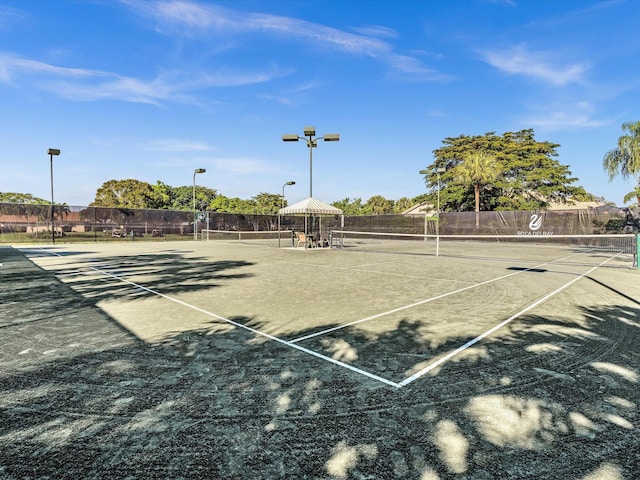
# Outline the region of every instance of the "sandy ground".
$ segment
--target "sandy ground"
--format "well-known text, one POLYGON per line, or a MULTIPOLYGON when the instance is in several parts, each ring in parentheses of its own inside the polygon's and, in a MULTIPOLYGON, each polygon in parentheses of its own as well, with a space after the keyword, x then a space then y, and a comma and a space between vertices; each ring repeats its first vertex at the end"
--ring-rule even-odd
POLYGON ((289 252, 240 246, 206 251, 182 243, 124 252, 93 246, 60 247, 56 255, 0 247, 0 479, 124 478, 247 479, 301 478, 318 479, 636 479, 640 470, 640 272, 631 269, 554 267, 545 272, 522 272, 455 259, 354 255, 347 252, 289 252), (435 368, 428 366, 516 313, 516 318, 435 368), (322 331, 382 313, 386 315, 321 335, 322 331), (519 274, 478 286, 481 281, 513 273, 519 274), (417 380, 401 385, 402 380, 427 369, 417 380), (422 303, 428 294, 439 299, 422 303))

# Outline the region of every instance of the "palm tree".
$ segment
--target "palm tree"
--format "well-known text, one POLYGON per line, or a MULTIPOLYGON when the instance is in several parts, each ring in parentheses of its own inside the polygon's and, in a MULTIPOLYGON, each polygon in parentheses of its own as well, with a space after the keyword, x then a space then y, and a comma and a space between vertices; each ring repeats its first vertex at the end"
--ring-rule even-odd
POLYGON ((611 150, 604 155, 603 164, 604 169, 608 172, 610 181, 619 174, 626 180, 630 175, 635 175, 640 173, 640 121, 635 122, 627 122, 622 125, 622 130, 629 133, 619 137, 616 149, 611 150))
POLYGON ((417 203, 417 202, 412 199, 410 199, 406 197, 402 197, 395 202, 393 208, 393 213, 399 214, 406 210, 407 210, 417 203))
POLYGON ((479 226, 480 196, 480 189, 490 185, 498 179, 501 173, 499 164, 495 156, 485 152, 480 151, 468 154, 464 157, 462 162, 455 167, 455 174, 456 181, 464 185, 473 186, 474 190, 476 221, 476 228, 480 227, 479 226))
POLYGON ((638 203, 636 204, 640 206, 640 185, 638 185, 632 191, 628 193, 624 196, 623 201, 625 204, 633 201, 634 199, 638 203))
POLYGON ((368 199, 365 205, 365 209, 369 212, 376 215, 392 213, 393 209, 393 201, 389 200, 384 197, 380 195, 375 195, 368 199))

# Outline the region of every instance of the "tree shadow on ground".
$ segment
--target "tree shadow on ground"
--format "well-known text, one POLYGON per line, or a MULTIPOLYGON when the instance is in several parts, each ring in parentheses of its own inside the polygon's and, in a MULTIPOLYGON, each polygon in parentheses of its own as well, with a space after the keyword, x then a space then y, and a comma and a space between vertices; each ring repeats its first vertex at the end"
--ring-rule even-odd
MULTIPOLYGON (((208 328, 176 334, 157 345, 148 345, 131 335, 89 301, 79 305, 83 297, 68 287, 57 292, 71 299, 55 316, 5 327, 0 342, 0 474, 5 478, 228 478, 232 479, 267 478, 352 479, 371 478, 436 479, 455 478, 482 479, 601 478, 609 480, 630 479, 640 470, 639 450, 640 358, 636 350, 640 334, 640 309, 629 305, 582 309, 579 319, 528 315, 515 322, 501 335, 484 340, 474 355, 459 357, 405 388, 395 389, 241 328, 212 330, 208 328)), ((346 341, 362 356, 372 339, 353 332, 346 341)), ((402 333, 418 345, 424 332, 405 321, 402 333)), ((21 308, 42 300, 25 288, 21 308)), ((253 318, 232 318, 239 323, 261 327, 253 318)), ((33 288, 43 288, 44 277, 33 288)), ((385 334, 376 340, 385 345, 385 334)))
MULTIPOLYGON (((134 292, 126 283, 130 277, 144 275, 146 285, 152 286, 153 290, 167 295, 171 295, 191 291, 202 291, 221 286, 229 282, 251 277, 252 273, 242 270, 254 264, 243 260, 231 260, 211 261, 203 257, 187 257, 179 251, 171 251, 152 254, 118 255, 102 257, 98 260, 89 259, 76 261, 71 260, 70 264, 56 267, 56 275, 73 285, 85 298, 97 303, 102 299, 136 300, 145 296, 153 296, 154 293, 139 289, 134 292)), ((39 275, 46 279, 51 273, 41 269, 40 273, 30 272, 30 279, 37 283, 39 275)), ((45 295, 57 296, 53 291, 40 291, 45 295)), ((12 274, 18 279, 23 275, 19 270, 12 274)), ((39 302, 46 309, 49 305, 48 301, 39 302)), ((6 279, 11 282, 15 279, 10 276, 6 279)))

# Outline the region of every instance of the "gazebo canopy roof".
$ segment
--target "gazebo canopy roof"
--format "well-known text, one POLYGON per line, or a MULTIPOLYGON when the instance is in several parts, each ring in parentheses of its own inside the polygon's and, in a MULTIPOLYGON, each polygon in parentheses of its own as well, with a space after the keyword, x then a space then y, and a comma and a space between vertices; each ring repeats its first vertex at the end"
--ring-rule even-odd
POLYGON ((309 196, 308 198, 292 205, 279 210, 278 214, 282 215, 303 214, 337 215, 341 215, 343 212, 342 210, 309 196))

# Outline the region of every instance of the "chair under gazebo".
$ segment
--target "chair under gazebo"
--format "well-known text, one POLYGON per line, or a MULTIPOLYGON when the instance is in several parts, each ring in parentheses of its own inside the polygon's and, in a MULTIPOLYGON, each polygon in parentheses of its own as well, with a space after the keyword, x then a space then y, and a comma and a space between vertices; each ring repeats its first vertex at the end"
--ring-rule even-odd
MULTIPOLYGON (((286 207, 282 208, 278 211, 278 215, 304 215, 305 221, 304 234, 309 236, 308 215, 314 216, 316 215, 320 217, 319 223, 319 227, 321 231, 321 219, 322 215, 343 215, 343 210, 326 203, 312 197, 309 197, 301 201, 286 207)), ((307 247, 307 243, 305 240, 305 248, 307 247)))

